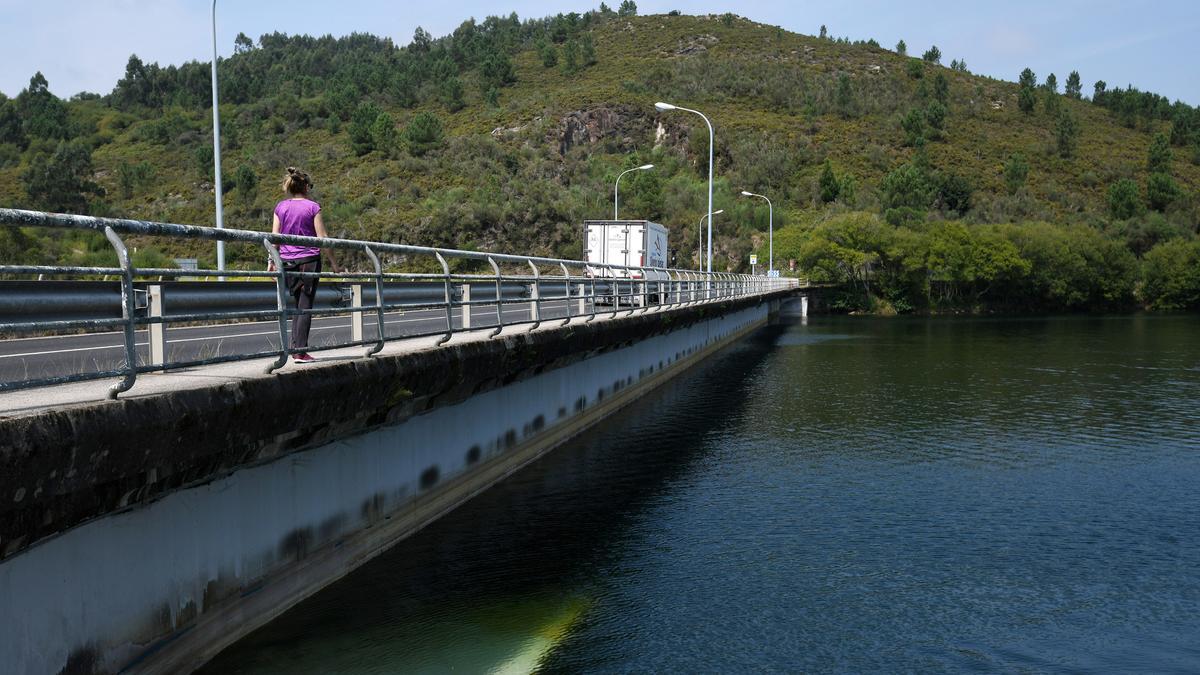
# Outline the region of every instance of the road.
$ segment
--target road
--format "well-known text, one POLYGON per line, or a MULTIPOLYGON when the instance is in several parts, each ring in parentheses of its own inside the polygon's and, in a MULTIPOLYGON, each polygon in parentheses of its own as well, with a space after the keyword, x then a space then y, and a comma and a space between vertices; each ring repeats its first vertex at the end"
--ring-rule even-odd
MULTIPOLYGON (((16 381, 119 368, 124 364, 123 334, 119 332, 12 339, 0 341, 0 381, 16 381)), ((167 361, 182 362, 226 355, 243 354, 279 350, 278 322, 269 321, 219 325, 167 328, 167 361)), ((388 338, 431 333, 445 329, 445 311, 437 309, 385 314, 385 331, 388 338)), ((351 341, 351 320, 348 316, 314 317, 309 343, 315 347, 343 344, 351 341)), ((471 308, 473 329, 496 325, 495 306, 480 305, 471 308)), ((505 322, 528 321, 531 317, 529 303, 505 305, 505 322)), ((566 303, 561 301, 543 301, 541 310, 543 320, 566 318, 566 303)), ((149 359, 148 330, 138 330, 136 342, 139 362, 144 363, 149 359)), ((364 321, 364 336, 369 339, 376 335, 375 315, 367 312, 364 321)), ((461 309, 453 309, 452 315, 455 328, 461 328, 461 309)), ((573 313, 578 313, 578 306, 572 306, 573 313)))

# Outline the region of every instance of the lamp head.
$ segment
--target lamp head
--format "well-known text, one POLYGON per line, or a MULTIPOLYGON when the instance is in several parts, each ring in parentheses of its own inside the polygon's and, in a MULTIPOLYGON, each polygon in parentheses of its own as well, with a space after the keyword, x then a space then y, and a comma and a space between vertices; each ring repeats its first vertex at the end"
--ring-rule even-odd
POLYGON ((744 196, 756 196, 756 195, 750 192, 744 190, 740 193, 744 196))
POLYGON ((636 168, 639 170, 649 170, 654 168, 654 164, 647 164, 636 168))
POLYGON ((719 210, 712 212, 712 215, 718 215, 723 213, 724 211, 724 209, 720 209, 722 210, 719 210))
POLYGON ((676 106, 668 103, 662 102, 658 102, 655 104, 655 108, 660 111, 666 111, 675 110, 676 106))

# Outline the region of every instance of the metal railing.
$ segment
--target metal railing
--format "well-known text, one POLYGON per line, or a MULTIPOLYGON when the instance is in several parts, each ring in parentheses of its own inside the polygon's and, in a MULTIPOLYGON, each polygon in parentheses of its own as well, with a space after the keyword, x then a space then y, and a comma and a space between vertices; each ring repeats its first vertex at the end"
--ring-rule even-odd
POLYGON ((0 275, 71 277, 114 277, 120 280, 121 317, 0 322, 0 333, 43 333, 53 331, 116 329, 122 333, 125 362, 116 368, 0 383, 0 391, 107 378, 121 378, 108 391, 109 399, 129 390, 141 373, 196 367, 234 361, 275 357, 265 370, 268 374, 283 366, 291 353, 365 346, 364 358, 380 353, 387 341, 437 336, 439 346, 459 332, 488 329, 490 339, 515 326, 531 331, 548 322, 594 321, 598 316, 643 313, 763 294, 799 286, 795 279, 594 263, 541 257, 467 251, 333 238, 324 239, 250 231, 6 209, 0 209, 0 225, 101 231, 117 254, 119 267, 97 267, 0 264, 0 275), (223 275, 228 278, 274 278, 274 308, 165 313, 160 286, 150 284, 141 299, 134 284, 137 277, 179 276, 180 269, 135 268, 122 235, 212 240, 262 246, 276 270, 187 270, 187 276, 223 275), (266 319, 277 324, 278 349, 175 361, 167 358, 164 333, 168 323, 209 323, 266 319), (366 259, 371 269, 365 272, 286 273, 277 247, 282 244, 312 246, 352 253, 366 259), (300 349, 289 349, 288 319, 297 315, 351 315, 351 340, 300 349), (351 299, 348 307, 290 308, 285 276, 340 280, 350 283, 351 299), (397 336, 386 335, 385 312, 431 310, 441 318, 436 329, 397 336), (435 272, 385 271, 380 255, 409 261, 425 260, 435 272), (440 291, 435 295, 393 301, 397 284, 417 284, 440 291), (150 360, 139 364, 134 336, 140 327, 150 332, 150 360), (544 311, 550 302, 566 314, 549 318, 544 311), (365 316, 374 315, 375 335, 367 337, 365 316), (513 305, 526 305, 525 311, 505 311, 513 305), (523 292, 513 293, 515 283, 523 292))

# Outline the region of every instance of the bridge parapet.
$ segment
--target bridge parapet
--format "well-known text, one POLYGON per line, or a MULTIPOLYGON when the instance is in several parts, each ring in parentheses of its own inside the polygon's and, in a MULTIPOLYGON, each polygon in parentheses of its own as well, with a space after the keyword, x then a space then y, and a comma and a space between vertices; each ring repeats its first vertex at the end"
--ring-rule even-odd
POLYGON ((117 255, 118 267, 94 267, 0 264, 0 276, 117 278, 120 292, 119 315, 62 318, 42 315, 30 319, 9 315, 0 325, 0 334, 117 330, 123 334, 124 360, 109 368, 0 383, 0 392, 96 379, 121 378, 107 393, 111 399, 132 388, 139 374, 274 357, 266 367, 267 373, 280 369, 295 352, 363 347, 365 358, 378 353, 389 341, 433 336, 442 345, 460 333, 491 326, 490 338, 536 328, 546 321, 594 320, 597 316, 677 309, 739 298, 756 297, 800 286, 795 279, 648 267, 635 267, 532 256, 479 252, 334 238, 318 238, 164 223, 0 209, 0 225, 103 232, 117 255), (221 241, 259 247, 274 264, 274 270, 187 270, 189 276, 274 280, 269 294, 274 307, 202 305, 189 312, 167 312, 160 286, 145 285, 140 294, 137 280, 179 276, 181 270, 135 266, 123 238, 128 236, 221 241), (276 248, 283 244, 315 246, 337 250, 364 264, 368 271, 290 273, 287 278, 308 277, 337 282, 349 290, 348 306, 331 306, 302 310, 289 307, 285 276, 276 248), (165 328, 170 325, 253 320, 275 321, 278 334, 276 348, 171 361, 165 345, 165 328), (298 349, 289 348, 288 319, 301 314, 315 316, 349 316, 353 327, 349 339, 298 349), (442 324, 425 332, 387 335, 385 314, 398 311, 432 311, 442 315, 442 324), (146 332, 150 358, 138 359, 137 333, 146 332), (382 259, 396 261, 386 268, 382 259))

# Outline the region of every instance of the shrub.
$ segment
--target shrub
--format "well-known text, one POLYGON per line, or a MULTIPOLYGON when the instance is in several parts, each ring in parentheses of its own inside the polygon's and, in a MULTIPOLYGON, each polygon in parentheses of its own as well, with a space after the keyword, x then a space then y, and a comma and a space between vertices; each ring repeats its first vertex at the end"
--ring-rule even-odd
POLYGON ((1200 240, 1175 239, 1157 245, 1146 254, 1143 264, 1144 283, 1142 289, 1143 300, 1151 309, 1170 310, 1200 309, 1200 240))

